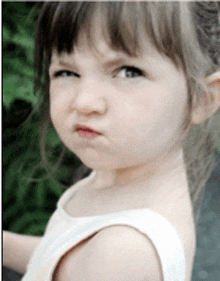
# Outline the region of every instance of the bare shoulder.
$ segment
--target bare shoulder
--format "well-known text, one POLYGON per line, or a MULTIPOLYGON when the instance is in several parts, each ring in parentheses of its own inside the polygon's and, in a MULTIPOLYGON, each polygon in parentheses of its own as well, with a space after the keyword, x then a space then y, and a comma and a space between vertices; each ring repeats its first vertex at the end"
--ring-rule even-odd
MULTIPOLYGON (((144 235, 134 228, 127 226, 111 226, 102 230, 95 235, 85 244, 78 256, 77 259, 73 252, 68 257, 68 268, 65 272, 69 272, 68 276, 65 280, 76 280, 80 281, 84 280, 97 281, 123 281, 147 281, 162 281, 162 275, 159 258, 158 257, 155 249, 150 240, 144 235)), ((64 280, 63 277, 58 280, 64 280)))
POLYGON ((132 227, 126 226, 112 226, 102 230, 95 236, 91 242, 91 249, 94 259, 90 259, 91 265, 91 269, 94 273, 99 270, 102 277, 100 280, 117 280, 124 280, 128 281, 139 280, 148 280, 161 281, 160 274, 160 263, 155 250, 150 240, 144 235, 132 227))

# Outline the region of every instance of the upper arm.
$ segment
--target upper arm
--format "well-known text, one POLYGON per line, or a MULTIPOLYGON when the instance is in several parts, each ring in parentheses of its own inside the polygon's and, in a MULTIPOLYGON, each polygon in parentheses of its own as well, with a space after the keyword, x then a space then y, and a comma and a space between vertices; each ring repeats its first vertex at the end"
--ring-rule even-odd
POLYGON ((69 276, 69 280, 74 280, 83 281, 85 280, 96 281, 162 281, 162 278, 160 262, 155 249, 151 242, 147 237, 131 227, 125 226, 112 226, 104 229, 99 232, 86 244, 77 261, 77 267, 73 266, 69 276))

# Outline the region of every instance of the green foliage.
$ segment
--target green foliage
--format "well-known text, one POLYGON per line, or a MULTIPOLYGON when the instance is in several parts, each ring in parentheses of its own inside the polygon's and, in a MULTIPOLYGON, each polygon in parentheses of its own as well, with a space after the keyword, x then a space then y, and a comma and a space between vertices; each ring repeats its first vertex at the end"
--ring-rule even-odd
MULTIPOLYGON (((54 210, 58 199, 64 191, 63 186, 70 185, 72 180, 72 172, 69 167, 78 167, 80 162, 75 157, 70 154, 66 154, 65 160, 51 179, 48 175, 48 171, 49 167, 45 167, 41 157, 39 146, 39 126, 41 119, 40 113, 32 113, 33 109, 38 101, 38 97, 34 94, 33 87, 34 75, 33 70, 34 36, 35 21, 39 13, 39 5, 34 2, 3 2, 3 67, 4 71, 3 80, 3 145, 4 149, 3 158, 3 168, 4 172, 3 181, 3 203, 4 207, 3 224, 3 228, 16 232, 25 234, 38 235, 43 234, 46 224, 51 214, 54 210)), ((56 165, 57 161, 62 150, 62 146, 59 138, 53 128, 49 128, 47 136, 47 156, 52 167, 56 165)))
POLYGON ((34 39, 34 23, 39 13, 39 9, 36 3, 18 2, 4 2, 3 5, 3 67, 4 71, 3 78, 3 103, 6 108, 10 107, 14 100, 19 99, 25 100, 33 104, 36 104, 38 100, 33 91, 33 80, 34 76, 33 69, 34 39))

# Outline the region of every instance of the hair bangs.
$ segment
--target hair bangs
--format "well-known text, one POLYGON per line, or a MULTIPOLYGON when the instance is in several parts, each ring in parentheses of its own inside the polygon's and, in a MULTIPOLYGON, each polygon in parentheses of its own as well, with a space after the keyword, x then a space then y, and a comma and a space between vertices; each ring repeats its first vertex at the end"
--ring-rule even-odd
POLYGON ((124 52, 131 56, 137 56, 141 49, 141 38, 143 41, 143 34, 151 42, 158 52, 167 56, 177 63, 177 57, 182 55, 178 46, 180 41, 176 34, 180 34, 180 26, 179 3, 170 3, 154 2, 115 2, 58 2, 46 3, 44 6, 44 26, 46 26, 46 30, 42 31, 42 46, 50 58, 52 50, 56 50, 59 54, 63 52, 71 53, 78 42, 79 36, 83 31, 86 35, 88 46, 96 49, 96 36, 97 28, 101 28, 103 37, 112 49, 124 52))
POLYGON ((111 48, 116 50, 123 51, 129 55, 136 56, 139 48, 138 40, 139 34, 138 28, 140 25, 136 3, 110 2, 92 2, 61 2, 57 3, 50 5, 48 28, 47 35, 45 32, 45 48, 51 56, 51 52, 54 48, 59 53, 64 52, 71 53, 78 42, 79 35, 83 32, 86 34, 87 42, 91 48, 96 48, 96 43, 95 36, 97 29, 101 27, 103 36, 106 41, 111 48))
POLYGON ((137 56, 140 50, 140 40, 142 23, 139 16, 139 7, 137 3, 127 2, 107 2, 105 8, 106 12, 106 16, 101 18, 103 18, 103 20, 107 19, 107 21, 104 25, 106 29, 104 33, 106 35, 106 40, 112 48, 117 50, 122 51, 131 56, 137 56))
POLYGON ((180 11, 182 10, 181 3, 175 2, 145 2, 140 4, 146 6, 142 8, 142 18, 144 19, 146 32, 152 43, 159 53, 164 55, 168 57, 178 66, 180 61, 184 62, 183 58, 181 42, 182 43, 181 19, 181 15, 180 11))
POLYGON ((71 53, 78 39, 80 31, 87 25, 88 27, 88 22, 91 22, 91 18, 93 17, 94 4, 93 6, 90 2, 83 3, 79 2, 59 2, 55 4, 57 8, 53 11, 53 15, 51 19, 50 28, 50 35, 49 39, 50 41, 48 46, 51 46, 51 49, 55 49, 59 53, 64 52, 71 53))

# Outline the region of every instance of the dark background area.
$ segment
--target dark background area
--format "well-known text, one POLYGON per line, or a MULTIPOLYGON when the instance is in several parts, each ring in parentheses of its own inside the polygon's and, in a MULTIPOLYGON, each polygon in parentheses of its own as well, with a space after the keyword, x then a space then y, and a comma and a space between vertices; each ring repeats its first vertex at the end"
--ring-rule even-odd
MULTIPOLYGON (((47 139, 47 154, 50 164, 46 168, 42 161, 39 146, 39 126, 41 117, 37 111, 33 113, 31 118, 27 116, 37 107, 38 95, 33 91, 34 69, 33 55, 34 51, 34 28, 41 3, 31 2, 2 2, 3 26, 3 143, 3 229, 23 234, 42 235, 48 220, 55 207, 57 201, 66 186, 70 185, 73 179, 73 170, 79 167, 80 161, 70 153, 66 153, 64 159, 59 168, 52 178, 47 177, 48 169, 56 164, 62 149, 61 143, 53 128, 49 128, 47 139)), ((215 281, 220 280, 220 162, 208 181, 197 232, 197 250, 192 281, 198 281, 202 280, 215 281)), ((3 281, 20 280, 20 276, 16 272, 3 268, 3 281)), ((213 126, 215 130, 220 130, 220 114, 218 113, 213 126)), ((220 151, 220 141, 217 149, 220 151)))

